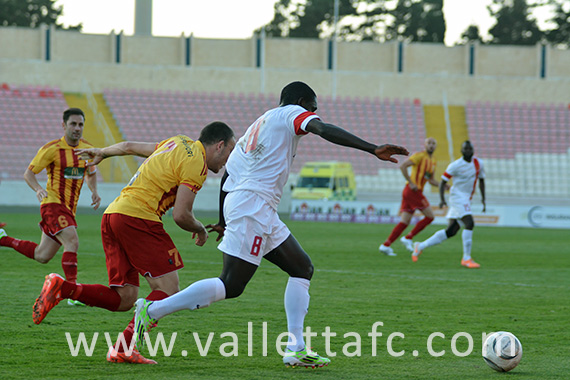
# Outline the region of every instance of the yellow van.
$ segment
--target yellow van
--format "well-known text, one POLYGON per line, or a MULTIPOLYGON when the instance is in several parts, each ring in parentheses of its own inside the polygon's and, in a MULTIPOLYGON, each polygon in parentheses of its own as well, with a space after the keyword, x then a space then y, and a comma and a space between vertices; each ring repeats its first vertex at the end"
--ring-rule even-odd
POLYGON ((317 199, 340 200, 356 200, 356 185, 354 172, 351 163, 347 162, 325 161, 320 162, 307 162, 301 169, 297 182, 292 191, 292 198, 297 199, 317 199))

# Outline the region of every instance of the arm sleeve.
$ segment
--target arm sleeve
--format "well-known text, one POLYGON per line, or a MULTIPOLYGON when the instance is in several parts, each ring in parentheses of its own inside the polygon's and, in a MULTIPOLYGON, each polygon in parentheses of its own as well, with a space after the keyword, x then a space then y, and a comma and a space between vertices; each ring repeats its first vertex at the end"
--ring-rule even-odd
POLYGON ((446 169, 444 173, 442 175, 442 180, 448 181, 455 175, 456 167, 454 164, 455 163, 451 163, 446 169))
POLYGON ((314 113, 307 111, 303 108, 299 106, 295 106, 297 107, 292 107, 292 111, 288 114, 288 123, 291 127, 294 134, 297 135, 303 135, 307 134, 306 127, 309 122, 313 119, 320 119, 320 117, 314 113))
POLYGON ((44 146, 38 150, 36 155, 30 163, 28 168, 36 174, 40 173, 44 169, 51 163, 54 161, 55 150, 44 146))
POLYGON ((186 157, 186 158, 179 167, 180 171, 180 185, 186 186, 196 194, 202 187, 205 180, 207 176, 207 169, 206 163, 203 159, 201 155, 195 155, 192 157, 186 157))
POLYGON ((410 155, 409 159, 414 165, 418 165, 422 158, 422 154, 420 152, 416 152, 418 153, 414 153, 411 157, 410 155))

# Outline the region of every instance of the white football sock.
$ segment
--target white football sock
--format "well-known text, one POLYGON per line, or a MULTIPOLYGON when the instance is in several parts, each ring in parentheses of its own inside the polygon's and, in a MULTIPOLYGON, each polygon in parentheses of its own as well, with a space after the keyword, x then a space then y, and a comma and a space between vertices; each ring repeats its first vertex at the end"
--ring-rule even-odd
POLYGON ((148 313, 150 317, 158 320, 165 316, 184 309, 195 310, 195 309, 208 307, 212 303, 225 299, 226 293, 224 283, 218 277, 197 281, 181 291, 165 299, 153 302, 148 309, 148 313))
POLYGON ((310 298, 309 291, 310 281, 306 279, 294 277, 290 277, 285 292, 284 301, 287 318, 288 330, 295 338, 295 343, 294 345, 290 336, 287 348, 293 351, 298 351, 303 349, 305 345, 303 336, 304 318, 308 311, 310 298))
POLYGON ((463 260, 467 260, 471 259, 472 238, 473 232, 472 230, 468 230, 464 229, 462 233, 463 249, 463 260))
POLYGON ((439 230, 431 236, 431 237, 424 241, 419 244, 419 250, 423 250, 429 247, 439 244, 447 239, 447 236, 445 230, 439 230))

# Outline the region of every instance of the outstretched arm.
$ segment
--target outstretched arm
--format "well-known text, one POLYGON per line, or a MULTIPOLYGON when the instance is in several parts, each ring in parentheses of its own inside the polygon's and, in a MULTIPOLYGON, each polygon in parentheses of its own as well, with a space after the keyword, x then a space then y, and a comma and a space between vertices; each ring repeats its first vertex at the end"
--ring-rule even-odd
POLYGON ((373 154, 380 159, 396 163, 399 161, 391 156, 393 155, 408 155, 409 153, 407 149, 403 147, 391 144, 377 145, 372 144, 345 130, 333 124, 325 123, 318 119, 311 119, 306 127, 306 131, 316 134, 328 141, 338 145, 345 146, 361 150, 373 154))
POLYGON ((92 160, 85 166, 91 166, 96 165, 106 158, 115 156, 134 155, 144 157, 148 157, 154 152, 156 145, 155 143, 125 141, 103 148, 79 149, 75 150, 75 153, 85 160, 92 160))

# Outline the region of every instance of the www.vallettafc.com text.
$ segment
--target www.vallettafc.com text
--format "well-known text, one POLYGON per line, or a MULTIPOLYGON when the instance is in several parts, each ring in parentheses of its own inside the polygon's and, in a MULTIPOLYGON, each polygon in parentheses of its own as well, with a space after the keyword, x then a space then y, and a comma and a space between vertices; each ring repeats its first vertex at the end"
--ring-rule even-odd
MULTIPOLYGON (((441 332, 433 332, 426 334, 425 346, 408 352, 400 347, 406 338, 405 334, 401 332, 392 332, 386 335, 380 331, 380 327, 385 325, 379 321, 372 324, 369 332, 362 334, 350 331, 339 335, 328 326, 319 334, 307 326, 303 334, 307 348, 311 347, 312 339, 319 337, 324 338, 323 354, 329 357, 334 357, 341 354, 347 357, 351 357, 367 355, 374 357, 384 354, 394 357, 400 357, 407 354, 415 357, 425 353, 433 357, 439 357, 449 353, 459 357, 469 356, 474 350, 474 340, 471 334, 464 332, 457 332, 450 337, 441 332), (342 349, 338 352, 331 349, 333 342, 336 348, 342 343, 342 349), (448 345, 449 350, 443 349, 441 345, 448 345), (440 348, 434 350, 434 345, 440 348)), ((268 338, 268 322, 262 322, 260 328, 261 335, 254 335, 254 322, 248 322, 247 337, 231 332, 215 333, 210 331, 207 335, 193 332, 192 336, 199 356, 218 354, 225 357, 238 356, 240 345, 246 344, 247 348, 247 356, 261 355, 266 357, 270 349, 274 349, 280 355, 284 355, 290 336, 294 343, 294 336, 287 332, 280 333, 274 340, 268 338), (216 346, 213 342, 217 335, 216 346)), ((122 333, 118 334, 116 341, 108 331, 101 334, 97 332, 92 333, 90 339, 83 331, 74 337, 67 331, 65 335, 71 355, 75 357, 81 355, 92 356, 98 344, 102 343, 101 336, 102 334, 107 348, 117 350, 121 344, 128 356, 134 347, 134 340, 130 344, 126 342, 122 333)), ((167 357, 174 355, 189 356, 188 348, 176 350, 176 341, 179 336, 177 332, 166 334, 158 331, 157 335, 145 333, 145 345, 150 356, 154 357, 160 354, 167 357)), ((481 342, 485 342, 486 337, 493 332, 483 332, 481 342)))

